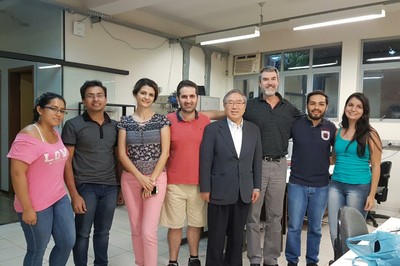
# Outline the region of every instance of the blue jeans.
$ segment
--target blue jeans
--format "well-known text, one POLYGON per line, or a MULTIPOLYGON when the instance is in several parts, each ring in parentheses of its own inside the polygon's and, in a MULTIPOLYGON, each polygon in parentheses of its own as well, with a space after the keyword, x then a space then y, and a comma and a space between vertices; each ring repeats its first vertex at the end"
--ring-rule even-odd
POLYGON ((22 221, 22 213, 18 213, 19 220, 23 230, 27 244, 27 252, 24 259, 23 266, 41 266, 43 263, 43 257, 51 236, 53 237, 55 244, 50 254, 49 261, 50 266, 66 265, 71 251, 75 242, 75 229, 73 225, 73 213, 69 199, 67 195, 65 196, 46 209, 36 212, 37 216, 37 223, 34 225, 29 225, 22 221))
POLYGON ((73 251, 74 262, 76 266, 87 265, 88 255, 87 257, 89 243, 89 239, 92 226, 94 227, 93 240, 94 255, 95 255, 94 265, 108 265, 108 254, 109 232, 111 228, 118 195, 118 186, 114 185, 108 185, 84 183, 77 185, 78 193, 82 196, 85 201, 87 211, 83 214, 76 214, 75 218, 76 234, 76 242, 73 251))
POLYGON ((370 184, 348 184, 332 180, 330 184, 328 202, 328 207, 329 223, 332 245, 334 245, 334 242, 337 237, 337 227, 338 213, 339 209, 343 206, 349 206, 359 210, 362 215, 366 217, 367 213, 364 209, 365 203, 370 191, 370 184))
POLYGON ((304 218, 307 212, 308 229, 307 236, 306 263, 317 263, 318 259, 321 236, 321 226, 324 213, 326 209, 328 194, 328 190, 329 186, 321 187, 311 187, 289 183, 288 186, 288 229, 285 254, 288 262, 298 263, 301 252, 301 235, 304 218))

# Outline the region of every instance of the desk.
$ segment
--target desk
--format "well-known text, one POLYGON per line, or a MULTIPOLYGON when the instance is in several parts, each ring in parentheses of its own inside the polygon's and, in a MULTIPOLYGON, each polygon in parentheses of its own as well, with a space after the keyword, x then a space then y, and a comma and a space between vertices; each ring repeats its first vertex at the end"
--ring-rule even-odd
MULTIPOLYGON (((377 230, 389 232, 389 231, 394 230, 400 228, 400 218, 396 218, 392 217, 389 219, 376 229, 375 231, 377 230)), ((330 266, 345 266, 349 265, 350 266, 352 265, 352 261, 356 256, 356 254, 352 251, 350 250, 341 257, 334 263, 330 266)), ((361 261, 357 261, 356 265, 363 266, 368 264, 361 261)))

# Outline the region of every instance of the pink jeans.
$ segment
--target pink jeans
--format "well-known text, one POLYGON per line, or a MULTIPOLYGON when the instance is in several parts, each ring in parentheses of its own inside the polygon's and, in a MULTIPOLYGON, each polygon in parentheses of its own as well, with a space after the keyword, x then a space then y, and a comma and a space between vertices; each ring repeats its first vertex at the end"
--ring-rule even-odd
POLYGON ((123 171, 121 178, 121 187, 123 195, 128 212, 131 227, 133 248, 135 256, 135 264, 138 266, 157 266, 158 251, 157 232, 160 214, 166 191, 167 179, 166 172, 162 172, 156 181, 159 193, 149 198, 142 199, 142 187, 136 177, 129 173, 123 171))

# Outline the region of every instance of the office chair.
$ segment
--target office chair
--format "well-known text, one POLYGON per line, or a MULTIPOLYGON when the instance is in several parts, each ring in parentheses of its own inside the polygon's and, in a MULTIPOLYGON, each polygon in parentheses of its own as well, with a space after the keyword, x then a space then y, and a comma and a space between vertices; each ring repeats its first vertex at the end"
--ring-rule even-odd
MULTIPOLYGON (((388 190, 388 185, 392 163, 391 161, 385 161, 381 163, 381 168, 380 177, 376 194, 375 193, 375 198, 378 204, 381 204, 381 202, 385 202, 387 200, 388 190)), ((391 217, 385 215, 379 214, 378 214, 374 211, 369 211, 367 215, 367 220, 371 220, 373 224, 374 227, 378 227, 378 224, 375 218, 388 219, 391 217)))
POLYGON ((369 233, 367 225, 364 217, 357 209, 348 206, 344 206, 339 209, 338 215, 337 236, 334 245, 334 258, 335 262, 338 259, 349 250, 346 243, 347 238, 361 235, 369 233))

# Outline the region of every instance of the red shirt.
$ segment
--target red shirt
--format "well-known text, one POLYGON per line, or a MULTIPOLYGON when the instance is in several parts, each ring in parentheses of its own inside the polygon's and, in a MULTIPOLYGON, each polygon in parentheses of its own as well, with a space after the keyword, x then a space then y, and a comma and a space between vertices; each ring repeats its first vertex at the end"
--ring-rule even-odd
POLYGON ((167 168, 168 184, 184 184, 199 185, 199 151, 204 129, 210 122, 210 120, 207 116, 200 113, 196 113, 196 118, 191 121, 183 121, 178 112, 179 111, 166 115, 172 124, 170 128, 171 130, 171 136, 170 155, 167 164, 167 168))

